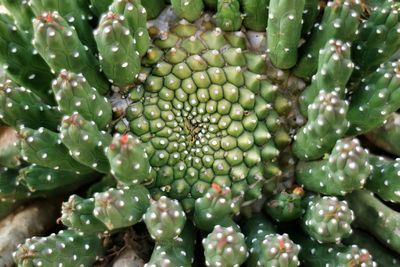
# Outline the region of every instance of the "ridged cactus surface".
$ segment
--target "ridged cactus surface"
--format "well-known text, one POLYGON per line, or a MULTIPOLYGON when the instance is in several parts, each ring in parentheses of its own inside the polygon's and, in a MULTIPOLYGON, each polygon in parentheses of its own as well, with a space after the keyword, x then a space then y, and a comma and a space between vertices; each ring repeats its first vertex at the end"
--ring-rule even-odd
POLYGON ((139 231, 147 237, 151 248, 140 255, 147 266, 283 267, 306 266, 396 266, 400 251, 399 226, 400 182, 399 184, 400 126, 400 18, 399 1, 318 0, 68 0, 0 0, 7 13, 0 16, 0 218, 38 199, 59 205, 60 217, 53 229, 47 229, 50 237, 32 237, 16 248, 13 256, 16 266, 111 266, 122 250, 133 247, 133 232, 139 231), (367 232, 364 237, 359 235, 359 228, 367 232), (364 246, 359 239, 372 241, 364 246))

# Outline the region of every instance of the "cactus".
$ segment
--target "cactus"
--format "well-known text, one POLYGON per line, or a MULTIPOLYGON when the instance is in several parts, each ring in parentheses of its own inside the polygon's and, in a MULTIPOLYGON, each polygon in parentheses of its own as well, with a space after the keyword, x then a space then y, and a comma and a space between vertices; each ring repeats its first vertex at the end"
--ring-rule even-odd
POLYGON ((272 198, 265 202, 264 209, 267 214, 275 220, 279 222, 283 222, 295 220, 301 216, 303 212, 302 205, 302 199, 304 195, 304 190, 300 187, 296 187, 288 192, 284 191, 277 194, 272 197, 272 198))
POLYGON ((236 31, 240 29, 242 23, 242 19, 241 15, 240 10, 239 0, 219 0, 218 3, 216 17, 216 23, 218 27, 225 31, 236 31))
POLYGON ((52 266, 55 264, 59 265, 60 264, 66 267, 81 266, 91 266, 99 257, 103 255, 104 251, 99 237, 95 235, 90 235, 72 230, 62 230, 56 235, 52 235, 48 237, 34 237, 31 239, 26 240, 26 242, 18 247, 16 252, 13 255, 14 259, 19 266, 52 266))
POLYGON ((371 172, 372 168, 368 161, 368 151, 362 148, 358 140, 356 139, 341 139, 343 140, 338 140, 329 157, 329 158, 318 161, 305 162, 298 164, 296 174, 297 172, 297 182, 304 186, 305 189, 329 195, 344 195, 355 190, 363 188, 367 178, 371 172))
POLYGON ((268 15, 267 17, 269 5, 270 0, 260 0, 262 1, 254 0, 240 0, 240 4, 244 14, 243 25, 248 29, 261 32, 265 30, 267 26, 268 20, 268 15))
POLYGON ((1 0, 0 2, 12 15, 17 25, 21 30, 25 31, 29 31, 32 29, 32 25, 31 20, 33 19, 34 15, 32 11, 29 7, 29 0, 1 0))
POLYGON ((331 39, 325 44, 324 48, 319 51, 318 68, 317 73, 313 76, 311 84, 305 89, 299 99, 300 107, 302 114, 306 115, 309 105, 313 103, 321 91, 330 92, 336 92, 341 99, 344 99, 346 91, 346 85, 351 75, 353 68, 353 64, 351 60, 349 44, 336 40, 331 39))
POLYGON ((373 73, 366 77, 360 85, 360 87, 352 96, 348 113, 348 119, 351 124, 348 134, 360 134, 366 132, 371 129, 382 126, 391 113, 395 112, 400 106, 398 98, 400 95, 398 90, 400 87, 400 61, 395 62, 389 62, 382 65, 373 73), (365 120, 366 117, 370 119, 365 120))
POLYGON ((296 1, 270 1, 268 18, 267 39, 267 45, 271 62, 277 67, 283 69, 288 69, 294 66, 297 61, 297 48, 300 42, 302 19, 302 14, 304 10, 305 0, 298 0, 296 1), (285 24, 285 28, 281 26, 285 24))
POLYGON ((339 243, 343 237, 347 237, 352 233, 351 224, 354 219, 354 214, 345 201, 340 201, 335 197, 310 197, 305 200, 305 204, 307 207, 304 215, 302 219, 302 224, 304 231, 308 233, 313 238, 322 243, 339 243))
POLYGON ((400 137, 400 115, 397 113, 392 113, 385 122, 383 126, 379 128, 374 129, 366 133, 366 137, 375 145, 396 156, 400 156, 400 147, 398 141, 400 137))
POLYGON ((145 151, 145 147, 138 139, 133 137, 130 135, 115 135, 112 142, 105 150, 106 155, 110 163, 111 168, 111 172, 116 179, 122 183, 128 185, 135 184, 139 184, 144 182, 150 180, 152 171, 153 171, 150 165, 147 153, 145 151))
POLYGON ((249 249, 250 254, 246 262, 246 266, 266 266, 264 267, 273 266, 282 266, 294 267, 300 264, 298 257, 300 246, 295 244, 292 240, 290 240, 287 234, 282 235, 276 234, 276 231, 270 222, 264 216, 253 216, 244 226, 243 230, 246 236, 246 243, 249 249))
POLYGON ((293 151, 298 158, 304 160, 314 160, 322 158, 324 154, 330 151, 334 146, 338 139, 345 135, 350 125, 346 118, 348 107, 348 103, 340 98, 336 92, 327 93, 324 91, 320 91, 320 93, 312 104, 308 106, 308 123, 298 130, 297 134, 294 138, 293 151))
POLYGON ((166 4, 164 1, 154 0, 149 0, 145 1, 141 1, 141 3, 146 10, 147 14, 147 19, 153 19, 159 16, 159 15, 163 10, 165 8, 166 4))
POLYGON ((214 267, 215 266, 227 267, 230 266, 240 266, 245 260, 247 256, 247 247, 245 243, 245 239, 243 234, 237 231, 232 227, 227 227, 227 228, 217 225, 214 229, 202 242, 204 249, 205 258, 206 266, 214 267))
POLYGON ((172 8, 176 15, 191 22, 199 18, 201 15, 203 11, 204 5, 202 0, 171 0, 172 8))
POLYGON ((299 61, 294 70, 294 74, 300 77, 310 77, 316 73, 318 65, 318 54, 321 48, 323 48, 327 42, 331 39, 341 40, 343 42, 352 42, 356 37, 356 32, 360 23, 359 22, 361 11, 361 5, 359 0, 339 0, 337 1, 329 1, 325 9, 321 22, 315 25, 310 37, 300 50, 301 57, 300 57, 299 61))
POLYGON ((346 196, 346 200, 348 201, 350 208, 354 211, 355 219, 354 223, 360 228, 365 230, 374 236, 384 244, 395 252, 400 253, 400 239, 398 235, 394 234, 400 223, 400 213, 388 207, 378 199, 370 192, 366 190, 358 190, 346 196))

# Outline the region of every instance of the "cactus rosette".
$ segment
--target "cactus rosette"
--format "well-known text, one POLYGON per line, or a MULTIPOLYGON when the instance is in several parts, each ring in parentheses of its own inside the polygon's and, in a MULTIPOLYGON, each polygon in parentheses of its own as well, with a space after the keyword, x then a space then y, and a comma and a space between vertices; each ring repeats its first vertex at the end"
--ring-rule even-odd
POLYGON ((37 199, 63 198, 60 220, 63 230, 46 238, 33 237, 19 246, 13 255, 17 266, 92 266, 97 261, 109 259, 109 238, 144 224, 155 244, 146 266, 296 266, 302 263, 308 266, 376 266, 372 253, 347 241, 355 228, 362 228, 384 245, 399 253, 398 237, 389 235, 397 230, 397 206, 400 201, 398 183, 398 111, 400 107, 400 62, 397 53, 400 42, 399 2, 387 0, 380 6, 376 1, 342 0, 319 1, 313 0, 171 0, 68 0, 0 0, 9 13, 0 17, 0 166, 0 216, 6 215, 12 208, 37 199), (377 214, 376 218, 368 218, 368 212, 377 214), (195 246, 196 240, 204 246, 195 246))

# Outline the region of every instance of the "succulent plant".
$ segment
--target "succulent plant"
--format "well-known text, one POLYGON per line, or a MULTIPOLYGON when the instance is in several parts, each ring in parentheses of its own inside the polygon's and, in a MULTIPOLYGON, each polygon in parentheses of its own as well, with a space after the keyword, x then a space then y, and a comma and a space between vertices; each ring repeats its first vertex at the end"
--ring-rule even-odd
POLYGON ((298 266, 376 266, 370 254, 364 248, 340 243, 357 228, 364 229, 389 248, 400 254, 397 232, 399 194, 398 183, 399 129, 397 119, 400 106, 400 65, 397 53, 400 42, 399 4, 395 0, 375 1, 345 0, 316 1, 232 0, 69 0, 0 0, 10 15, 0 17, 0 184, 0 217, 7 215, 13 209, 38 198, 60 203, 62 231, 49 237, 33 238, 17 248, 14 258, 17 266, 92 266, 97 261, 110 258, 108 247, 117 235, 132 227, 146 227, 155 244, 146 266, 298 266), (273 218, 271 223, 263 212, 273 218), (196 240, 204 245, 195 247, 196 240))

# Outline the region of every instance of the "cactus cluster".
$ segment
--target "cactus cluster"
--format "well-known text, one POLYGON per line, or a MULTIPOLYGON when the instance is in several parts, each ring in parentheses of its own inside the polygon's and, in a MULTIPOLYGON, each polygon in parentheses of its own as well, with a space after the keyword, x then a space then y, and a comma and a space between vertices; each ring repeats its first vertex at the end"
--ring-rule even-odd
POLYGON ((16 248, 13 256, 16 266, 91 266, 114 257, 109 247, 129 240, 115 241, 115 237, 134 228, 147 229, 148 237, 154 240, 154 249, 148 253, 145 266, 281 267, 308 266, 397 266, 400 251, 399 224, 400 182, 400 145, 399 141, 400 75, 400 5, 396 0, 372 1, 350 0, 170 0, 0 0, 8 12, 0 16, 0 192, 0 219, 16 208, 37 199, 61 202, 59 224, 48 237, 32 237, 16 248))

